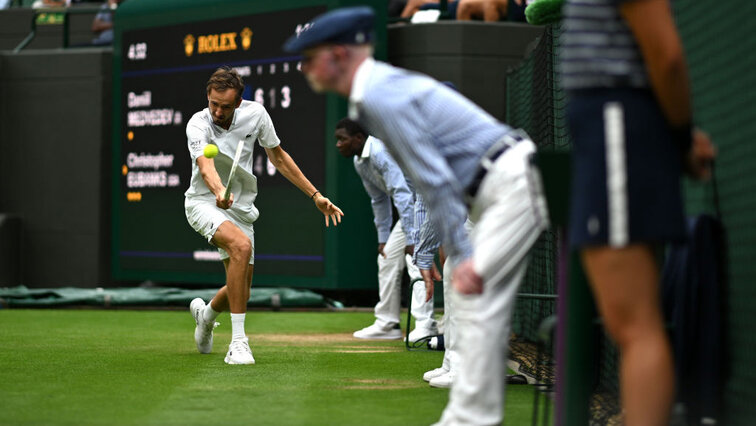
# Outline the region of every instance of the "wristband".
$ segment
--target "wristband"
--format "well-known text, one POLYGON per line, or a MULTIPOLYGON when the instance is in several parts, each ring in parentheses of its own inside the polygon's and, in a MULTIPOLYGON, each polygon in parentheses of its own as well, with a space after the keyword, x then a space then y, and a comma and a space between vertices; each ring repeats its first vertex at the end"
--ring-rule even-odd
POLYGON ((311 195, 311 199, 314 199, 314 196, 319 193, 319 190, 317 190, 311 195))

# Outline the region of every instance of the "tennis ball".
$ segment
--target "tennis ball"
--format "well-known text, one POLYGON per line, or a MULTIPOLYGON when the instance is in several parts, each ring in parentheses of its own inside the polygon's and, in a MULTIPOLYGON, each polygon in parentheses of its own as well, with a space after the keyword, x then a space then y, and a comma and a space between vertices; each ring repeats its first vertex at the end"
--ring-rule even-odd
POLYGON ((203 153, 206 158, 213 158, 217 155, 219 151, 217 146, 213 144, 209 144, 205 146, 203 153))

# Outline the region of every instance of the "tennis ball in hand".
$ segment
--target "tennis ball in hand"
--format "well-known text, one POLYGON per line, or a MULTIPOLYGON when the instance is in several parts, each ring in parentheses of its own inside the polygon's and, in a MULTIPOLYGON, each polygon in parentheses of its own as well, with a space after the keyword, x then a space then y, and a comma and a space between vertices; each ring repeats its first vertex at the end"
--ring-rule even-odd
POLYGON ((203 153, 206 158, 213 158, 217 155, 219 151, 217 146, 213 144, 209 144, 205 146, 203 153))

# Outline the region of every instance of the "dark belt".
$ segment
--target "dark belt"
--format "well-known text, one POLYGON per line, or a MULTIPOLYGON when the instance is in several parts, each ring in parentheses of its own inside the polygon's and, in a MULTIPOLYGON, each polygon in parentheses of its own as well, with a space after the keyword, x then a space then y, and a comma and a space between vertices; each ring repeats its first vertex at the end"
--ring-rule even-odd
POLYGON ((484 178, 490 167, 496 160, 500 156, 511 147, 524 138, 518 136, 510 137, 510 143, 502 141, 498 142, 482 157, 477 171, 473 179, 467 188, 466 193, 470 199, 474 199, 484 178))

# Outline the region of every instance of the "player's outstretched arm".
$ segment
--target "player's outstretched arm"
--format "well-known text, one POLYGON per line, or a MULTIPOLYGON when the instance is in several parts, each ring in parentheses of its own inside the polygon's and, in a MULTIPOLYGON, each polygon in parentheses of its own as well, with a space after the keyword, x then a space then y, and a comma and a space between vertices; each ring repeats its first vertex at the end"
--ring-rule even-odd
POLYGON ((341 217, 345 214, 327 198, 321 195, 311 182, 307 179, 290 156, 279 146, 272 148, 264 148, 271 162, 280 173, 314 201, 317 207, 325 216, 325 220, 326 226, 329 226, 329 218, 335 226, 341 222, 341 217))

